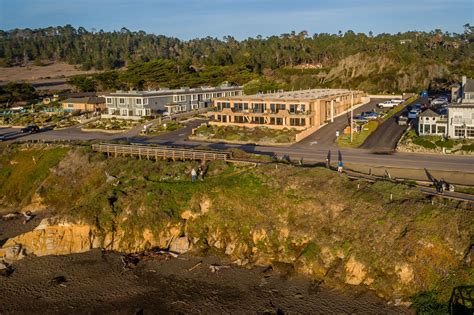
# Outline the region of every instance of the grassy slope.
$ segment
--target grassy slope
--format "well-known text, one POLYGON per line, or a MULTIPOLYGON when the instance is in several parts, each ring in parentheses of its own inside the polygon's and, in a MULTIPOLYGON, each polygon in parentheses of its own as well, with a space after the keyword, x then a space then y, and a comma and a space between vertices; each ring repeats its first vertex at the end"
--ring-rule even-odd
POLYGON ((2 169, 0 189, 5 203, 14 204, 26 203, 32 192, 37 191, 48 205, 58 213, 97 224, 102 230, 122 229, 129 238, 140 238, 145 227, 158 234, 168 224, 180 224, 190 238, 198 239, 197 245, 206 248, 218 239, 225 245, 219 246, 223 252, 226 244, 237 244, 234 256, 254 261, 267 259, 302 264, 311 269, 313 275, 334 284, 344 282, 344 264, 351 255, 365 265, 368 276, 375 279, 371 287, 383 296, 406 296, 422 291, 437 291, 443 300, 448 300, 452 286, 474 282, 474 273, 463 259, 474 232, 474 217, 470 211, 455 208, 457 204, 443 201, 436 205, 426 202, 418 191, 404 186, 387 183, 370 184, 363 182, 349 181, 346 177, 322 168, 299 168, 273 164, 251 168, 238 168, 221 163, 210 163, 206 181, 197 183, 190 183, 189 169, 198 165, 194 162, 159 162, 121 158, 107 159, 103 156, 83 150, 70 152, 63 161, 58 162, 66 153, 64 149, 12 152, 2 156, 2 162, 13 159, 26 162, 8 166, 8 172, 2 169), (414 281, 409 285, 402 285, 394 272, 395 266, 404 263, 413 267, 414 281), (185 224, 180 215, 186 209, 198 214, 203 200, 208 200, 210 211, 185 224), (38 171, 27 163, 32 155, 41 156, 42 162, 37 164, 38 171), (105 171, 120 178, 117 186, 105 181, 105 171), (29 193, 15 189, 27 184, 29 193))

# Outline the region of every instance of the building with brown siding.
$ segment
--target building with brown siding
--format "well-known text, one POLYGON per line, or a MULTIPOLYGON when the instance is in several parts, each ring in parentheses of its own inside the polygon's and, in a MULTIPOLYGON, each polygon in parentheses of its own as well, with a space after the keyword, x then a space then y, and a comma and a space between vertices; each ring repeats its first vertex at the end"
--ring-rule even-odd
POLYGON ((353 91, 345 89, 312 89, 307 90, 240 96, 213 99, 214 110, 211 114, 213 120, 209 123, 217 125, 235 125, 245 127, 255 127, 264 126, 270 128, 277 129, 292 128, 300 130, 304 130, 309 128, 316 130, 327 122, 331 121, 337 116, 349 110, 352 104, 356 105, 362 102, 365 95, 362 91, 353 91))
POLYGON ((69 98, 61 101, 62 108, 67 111, 93 112, 98 111, 105 111, 106 107, 105 98, 101 97, 81 97, 79 98, 69 98))

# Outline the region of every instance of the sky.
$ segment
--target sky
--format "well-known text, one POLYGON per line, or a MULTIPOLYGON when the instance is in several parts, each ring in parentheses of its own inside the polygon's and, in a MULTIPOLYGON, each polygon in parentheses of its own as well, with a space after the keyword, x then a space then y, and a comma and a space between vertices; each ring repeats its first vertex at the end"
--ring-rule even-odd
POLYGON ((0 0, 0 29, 7 30, 18 28, 37 28, 70 24, 75 27, 83 26, 88 30, 107 31, 120 30, 123 26, 132 31, 142 30, 151 33, 177 37, 181 39, 190 39, 210 36, 220 38, 227 35, 240 39, 262 35, 263 37, 305 30, 311 35, 315 33, 336 33, 351 30, 355 32, 394 33, 413 30, 420 31, 430 31, 435 29, 462 34, 464 23, 474 24, 474 0, 310 0, 0 0))

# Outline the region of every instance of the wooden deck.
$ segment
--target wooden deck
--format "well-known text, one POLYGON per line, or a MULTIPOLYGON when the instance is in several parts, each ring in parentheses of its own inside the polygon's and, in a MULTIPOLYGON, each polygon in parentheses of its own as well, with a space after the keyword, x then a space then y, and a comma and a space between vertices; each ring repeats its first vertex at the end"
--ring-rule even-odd
POLYGON ((93 144, 91 148, 95 151, 105 153, 109 156, 134 156, 140 159, 154 159, 191 160, 211 161, 218 160, 228 161, 231 157, 231 153, 222 151, 222 152, 211 151, 180 148, 176 148, 161 146, 133 145, 105 144, 93 144))

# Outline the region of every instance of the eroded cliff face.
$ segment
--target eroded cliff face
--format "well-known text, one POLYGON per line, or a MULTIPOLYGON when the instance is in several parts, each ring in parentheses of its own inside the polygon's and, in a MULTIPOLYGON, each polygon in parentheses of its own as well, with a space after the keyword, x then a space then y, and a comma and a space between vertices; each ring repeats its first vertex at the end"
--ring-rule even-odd
MULTIPOLYGON (((244 232, 216 221, 218 210, 210 199, 206 197, 200 200, 198 211, 187 210, 181 213, 181 221, 177 223, 168 223, 159 231, 147 229, 125 232, 119 228, 113 232, 106 232, 88 224, 74 222, 56 217, 43 220, 39 226, 33 230, 8 240, 0 250, 0 256, 11 263, 25 255, 64 255, 83 252, 96 248, 125 252, 136 252, 157 247, 179 253, 206 248, 227 256, 236 264, 250 267, 255 265, 272 266, 285 272, 295 272, 324 281, 335 288, 345 285, 362 285, 376 291, 379 296, 401 303, 406 303, 409 296, 418 291, 427 289, 433 275, 427 274, 426 263, 435 264, 440 272, 449 272, 459 264, 473 265, 466 257, 466 252, 454 247, 419 241, 416 255, 394 256, 391 251, 400 249, 387 249, 387 256, 398 257, 394 260, 379 258, 381 263, 368 263, 367 257, 362 257, 350 248, 334 246, 339 238, 338 231, 334 228, 334 240, 315 240, 314 236, 295 229, 282 218, 279 228, 254 227, 244 232)), ((341 206, 333 205, 320 214, 334 218, 341 214, 341 206)))

